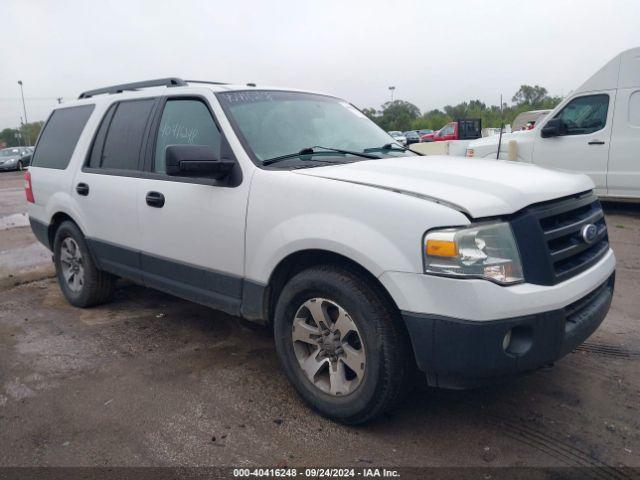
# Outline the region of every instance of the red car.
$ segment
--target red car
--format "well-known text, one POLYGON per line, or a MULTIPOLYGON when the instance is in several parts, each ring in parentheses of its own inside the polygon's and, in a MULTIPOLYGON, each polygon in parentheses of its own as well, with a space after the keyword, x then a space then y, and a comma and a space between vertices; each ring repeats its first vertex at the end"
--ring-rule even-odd
POLYGON ((439 130, 435 132, 421 136, 421 140, 422 142, 475 139, 481 137, 481 119, 465 119, 463 120, 458 120, 448 123, 439 130))

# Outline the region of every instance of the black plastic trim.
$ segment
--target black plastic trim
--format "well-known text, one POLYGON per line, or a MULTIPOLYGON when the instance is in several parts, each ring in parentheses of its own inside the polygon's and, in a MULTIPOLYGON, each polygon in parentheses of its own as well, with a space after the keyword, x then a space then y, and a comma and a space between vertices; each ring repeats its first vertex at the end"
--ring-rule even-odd
POLYGON ((248 320, 262 323, 266 323, 267 319, 266 307, 267 305, 267 285, 249 280, 245 279, 243 282, 242 292, 241 315, 244 318, 248 320))
POLYGON ((44 245, 47 249, 52 250, 49 238, 49 225, 46 224, 32 217, 29 217, 30 226, 37 240, 44 245))
POLYGON ((401 312, 410 337, 418 367, 425 373, 431 385, 448 388, 466 388, 484 384, 501 377, 506 377, 532 370, 551 363, 573 350, 596 330, 606 316, 611 303, 615 282, 615 273, 610 278, 573 304, 561 309, 524 316, 488 321, 477 321, 409 312, 401 312), (503 348, 504 335, 512 329, 528 332, 530 346, 517 354, 503 348))
MULTIPOLYGON (((598 240, 590 245, 592 247, 600 241, 605 241, 607 248, 603 248, 592 258, 574 268, 569 272, 557 272, 554 263, 560 261, 559 256, 553 256, 549 248, 548 242, 560 236, 556 230, 544 232, 541 220, 566 212, 569 212, 599 201, 591 190, 566 197, 531 205, 511 215, 502 218, 510 222, 520 253, 525 281, 529 283, 548 286, 557 284, 589 268, 599 261, 609 248, 607 239, 606 226, 598 233, 598 240)), ((577 226, 572 224, 562 228, 569 231, 577 226)), ((592 218, 590 215, 581 220, 583 224, 592 218)), ((578 254, 581 247, 577 247, 572 251, 578 254)), ((597 222, 604 222, 603 217, 598 216, 597 222)), ((590 246, 584 246, 585 251, 590 246)))
POLYGON ((259 322, 264 322, 265 286, 232 274, 213 270, 157 256, 92 238, 88 238, 87 243, 100 269, 132 280, 161 291, 223 311, 232 315, 240 315, 248 320, 259 322))

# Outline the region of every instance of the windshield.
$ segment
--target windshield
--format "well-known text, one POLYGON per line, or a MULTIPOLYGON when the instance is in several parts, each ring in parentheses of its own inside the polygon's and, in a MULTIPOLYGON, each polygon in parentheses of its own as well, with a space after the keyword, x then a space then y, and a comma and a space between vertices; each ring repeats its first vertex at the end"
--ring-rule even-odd
POLYGON ((6 149, 0 150, 0 156, 2 157, 6 157, 17 156, 20 154, 18 149, 10 148, 6 149))
MULTIPOLYGON (((316 146, 360 152, 373 148, 379 148, 395 141, 390 136, 349 103, 333 97, 306 93, 258 90, 258 91, 219 92, 218 97, 231 120, 235 123, 236 131, 255 158, 259 162, 294 153, 316 146)), ((344 160, 352 161, 365 160, 364 158, 333 153, 344 160)), ((408 155, 405 151, 387 150, 383 155, 408 155)), ((293 162, 301 159, 293 158, 293 162)))

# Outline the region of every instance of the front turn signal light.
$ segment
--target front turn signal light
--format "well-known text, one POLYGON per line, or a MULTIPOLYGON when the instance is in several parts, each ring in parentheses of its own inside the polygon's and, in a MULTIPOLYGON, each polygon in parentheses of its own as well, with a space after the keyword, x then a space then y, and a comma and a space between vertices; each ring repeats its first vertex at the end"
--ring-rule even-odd
POLYGON ((441 257, 454 257, 458 255, 457 247, 455 241, 440 240, 428 239, 426 243, 426 251, 427 255, 441 257))

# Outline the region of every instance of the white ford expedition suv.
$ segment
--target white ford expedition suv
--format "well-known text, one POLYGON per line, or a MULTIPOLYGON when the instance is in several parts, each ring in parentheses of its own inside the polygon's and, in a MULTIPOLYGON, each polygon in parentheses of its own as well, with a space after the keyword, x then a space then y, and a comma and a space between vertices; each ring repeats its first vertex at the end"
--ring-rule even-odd
POLYGON ((76 101, 61 105, 52 112, 38 140, 31 169, 25 176, 29 218, 36 237, 52 251, 63 295, 76 307, 89 307, 108 300, 118 276, 272 327, 277 351, 285 373, 303 398, 321 413, 344 423, 364 423, 397 403, 419 369, 430 385, 451 388, 467 387, 550 364, 579 345, 600 325, 609 308, 613 292, 615 262, 600 204, 592 192, 593 182, 584 175, 555 172, 529 164, 448 157, 422 157, 404 149, 349 103, 333 96, 280 89, 225 85, 171 78, 116 86, 86 92, 76 101))

